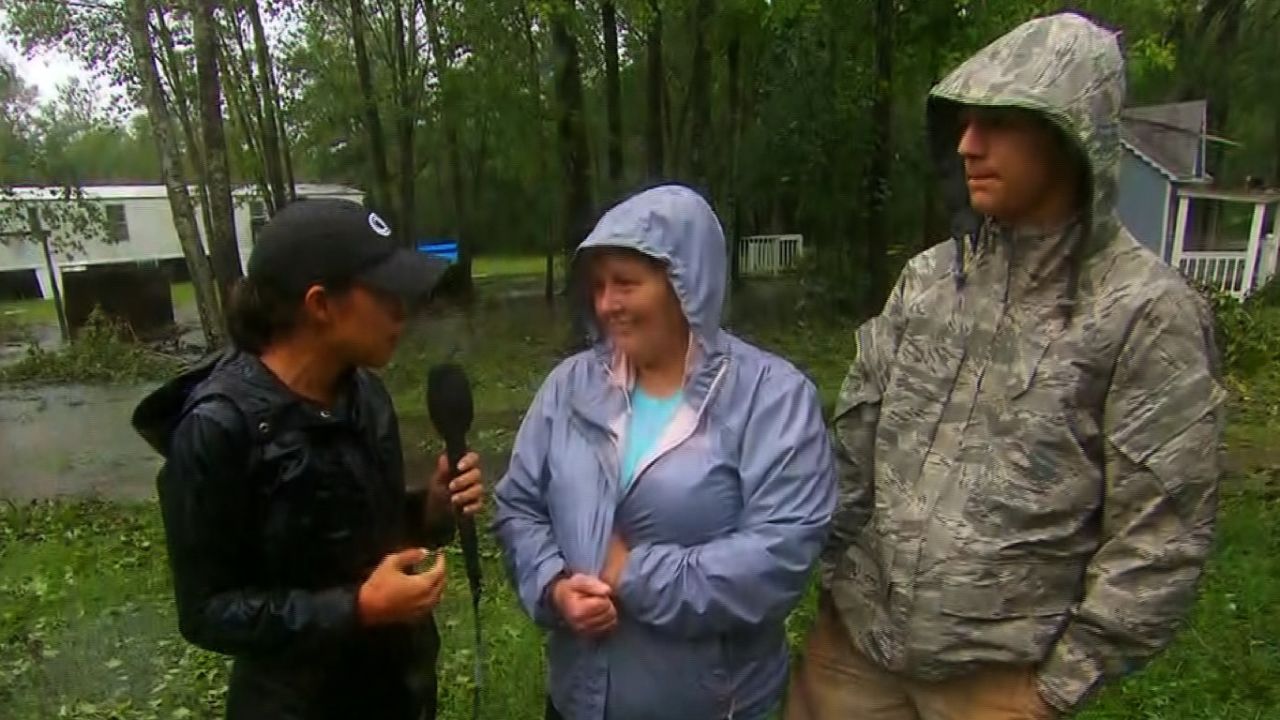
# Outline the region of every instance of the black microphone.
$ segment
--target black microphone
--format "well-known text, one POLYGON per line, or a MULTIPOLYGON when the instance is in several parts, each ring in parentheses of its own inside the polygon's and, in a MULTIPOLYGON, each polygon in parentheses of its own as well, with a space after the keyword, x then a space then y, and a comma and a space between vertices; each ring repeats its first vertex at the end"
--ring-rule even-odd
MULTIPOLYGON (((457 364, 448 363, 432 366, 428 372, 426 401, 431 422, 445 441, 451 479, 458 474, 457 465, 467 452, 466 436, 473 421, 474 409, 469 380, 464 370, 457 364)), ((475 694, 472 717, 478 716, 481 675, 480 601, 481 597, 481 576, 478 544, 474 519, 460 512, 456 520, 474 612, 475 648, 475 694)))

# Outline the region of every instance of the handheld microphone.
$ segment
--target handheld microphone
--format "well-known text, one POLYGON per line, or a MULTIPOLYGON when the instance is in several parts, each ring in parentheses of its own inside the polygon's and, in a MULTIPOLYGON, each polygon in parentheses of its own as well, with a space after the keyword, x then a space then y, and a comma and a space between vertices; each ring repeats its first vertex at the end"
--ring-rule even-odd
MULTIPOLYGON (((432 366, 428 372, 426 401, 431 422, 444 440, 449 464, 450 477, 456 477, 458 464, 467 451, 466 436, 473 422, 474 410, 469 380, 464 370, 457 364, 450 363, 432 366)), ((473 717, 478 717, 481 676, 481 652, 480 620, 481 576, 478 544, 474 519, 460 512, 456 520, 473 607, 475 639, 475 690, 473 717)))

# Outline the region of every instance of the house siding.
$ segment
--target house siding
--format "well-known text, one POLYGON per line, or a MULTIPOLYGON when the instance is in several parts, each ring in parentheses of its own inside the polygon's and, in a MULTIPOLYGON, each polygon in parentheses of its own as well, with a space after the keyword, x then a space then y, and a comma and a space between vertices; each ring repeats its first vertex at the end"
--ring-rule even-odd
MULTIPOLYGON (((1162 252, 1162 240, 1167 227, 1172 228, 1168 198, 1174 195, 1169 190, 1170 181, 1149 164, 1127 149, 1122 154, 1118 199, 1118 211, 1121 221, 1135 238, 1143 245, 1159 256, 1162 252)), ((1166 261, 1169 248, 1165 247, 1164 253, 1166 261)))

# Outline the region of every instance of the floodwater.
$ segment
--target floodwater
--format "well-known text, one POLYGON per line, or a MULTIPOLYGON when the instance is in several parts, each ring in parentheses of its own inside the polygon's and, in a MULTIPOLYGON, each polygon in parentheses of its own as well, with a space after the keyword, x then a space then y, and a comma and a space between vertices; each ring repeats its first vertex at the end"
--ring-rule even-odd
MULTIPOLYGON (((69 495, 98 496, 112 500, 145 500, 155 497, 154 481, 162 459, 135 433, 130 421, 134 407, 158 382, 126 385, 64 385, 0 388, 0 499, 23 500, 69 495)), ((532 283, 490 298, 480 313, 438 312, 415 323, 414 332, 426 333, 451 352, 492 352, 484 338, 497 327, 488 327, 492 322, 525 327, 526 332, 553 332, 553 327, 568 320, 562 314, 558 318, 535 298, 541 289, 532 283)), ((436 435, 421 412, 410 412, 402 421, 407 480, 412 485, 429 476, 434 464, 423 441, 436 435)), ((523 408, 509 408, 501 417, 476 417, 476 440, 483 446, 486 481, 492 486, 501 476, 508 459, 503 451, 512 438, 483 438, 485 428, 512 427, 523 408)), ((753 297, 747 315, 780 306, 776 299, 768 296, 761 301, 753 297)), ((41 345, 58 346, 57 327, 43 332, 41 345)), ((199 333, 189 322, 184 328, 195 340, 199 333)), ((9 361, 20 351, 10 347, 9 361)))
POLYGON ((72 385, 0 388, 0 498, 25 499, 71 494, 93 495, 122 500, 137 500, 151 497, 160 458, 133 430, 129 420, 134 407, 156 384, 112 386, 72 385))

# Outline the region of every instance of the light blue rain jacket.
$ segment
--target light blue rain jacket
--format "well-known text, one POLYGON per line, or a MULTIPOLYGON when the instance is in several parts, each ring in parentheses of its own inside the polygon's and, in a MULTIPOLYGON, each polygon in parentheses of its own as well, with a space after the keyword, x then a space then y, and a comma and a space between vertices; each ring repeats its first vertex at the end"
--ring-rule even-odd
POLYGON ((524 609, 549 632, 549 692, 567 720, 706 720, 731 717, 748 720, 764 717, 779 701, 789 670, 783 621, 800 597, 826 535, 835 500, 834 463, 814 386, 788 362, 720 330, 726 271, 724 235, 713 211, 694 191, 667 185, 637 195, 609 211, 579 248, 629 247, 669 263, 671 281, 694 335, 681 408, 656 446, 638 465, 636 479, 624 495, 619 480, 619 456, 627 421, 632 372, 596 328, 597 346, 563 361, 544 382, 521 425, 508 471, 496 488, 494 528, 524 609), (560 571, 600 574, 611 532, 616 529, 632 549, 618 590, 619 626, 609 637, 597 641, 577 636, 564 625, 545 591, 560 571))

